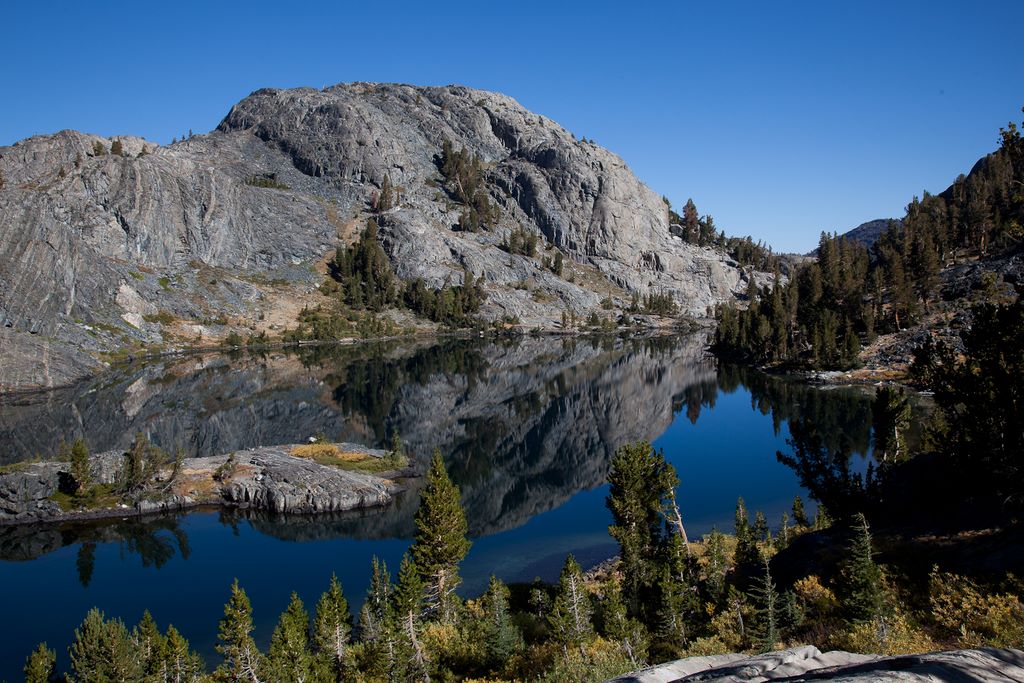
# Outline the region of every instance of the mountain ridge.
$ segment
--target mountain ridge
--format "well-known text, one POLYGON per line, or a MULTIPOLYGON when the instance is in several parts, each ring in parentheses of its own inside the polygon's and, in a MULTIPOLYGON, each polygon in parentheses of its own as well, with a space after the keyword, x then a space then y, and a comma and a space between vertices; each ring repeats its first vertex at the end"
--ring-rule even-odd
POLYGON ((839 235, 844 238, 870 248, 889 227, 889 223, 894 223, 897 227, 902 226, 902 219, 894 218, 881 218, 867 221, 839 235))
MULTIPOLYGON (((0 387, 17 389, 60 385, 102 367, 95 359, 103 352, 179 348, 200 336, 208 343, 233 331, 278 332, 293 325, 299 309, 325 303, 317 290, 336 246, 351 242, 371 216, 380 223, 380 240, 396 275, 405 282, 420 278, 429 288, 462 284, 466 273, 482 278, 487 297, 479 317, 488 322, 517 318, 524 328, 558 329, 563 314, 613 316, 629 307, 632 295, 669 294, 685 314, 698 315, 745 290, 747 274, 722 251, 692 245, 671 234, 666 203, 635 176, 620 157, 521 107, 509 96, 457 86, 425 87, 355 83, 319 89, 260 89, 235 104, 215 130, 164 147, 133 136, 107 138, 71 131, 32 137, 0 150, 0 231, 0 342, 16 361, 0 369, 0 387), (478 233, 456 230, 462 206, 447 192, 437 164, 444 139, 482 160, 487 196, 500 210, 500 219, 478 233), (508 235, 517 228, 535 236, 543 246, 534 257, 501 250, 508 235), (372 209, 387 175, 400 197, 393 209, 379 213, 372 209), (558 251, 566 257, 568 272, 557 276, 548 265, 558 251)), ((409 316, 395 315, 396 325, 409 324, 409 316)))

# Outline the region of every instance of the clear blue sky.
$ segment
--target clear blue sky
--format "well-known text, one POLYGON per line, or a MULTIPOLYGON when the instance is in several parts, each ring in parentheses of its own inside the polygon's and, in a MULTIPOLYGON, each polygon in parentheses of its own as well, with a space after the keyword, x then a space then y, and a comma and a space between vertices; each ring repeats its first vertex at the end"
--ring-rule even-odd
POLYGON ((821 230, 844 230, 868 219, 901 215, 911 195, 940 190, 996 144, 998 127, 1024 116, 1024 2, 663 2, 358 2, 38 2, 9 2, 3 7, 4 39, 0 43, 0 78, 5 100, 0 117, 0 144, 69 127, 102 134, 138 134, 164 143, 190 129, 210 131, 236 101, 259 87, 317 86, 355 80, 439 84, 458 83, 502 92, 621 155, 644 181, 679 207, 689 196, 731 234, 750 234, 783 250, 806 251, 813 247, 821 230))

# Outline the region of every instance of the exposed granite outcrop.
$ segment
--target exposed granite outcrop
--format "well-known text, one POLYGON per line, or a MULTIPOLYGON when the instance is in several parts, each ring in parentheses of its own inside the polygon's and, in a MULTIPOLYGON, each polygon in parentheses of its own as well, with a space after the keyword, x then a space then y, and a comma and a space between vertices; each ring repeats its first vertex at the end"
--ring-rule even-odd
POLYGON ((0 473, 0 521, 25 521, 58 517, 62 512, 60 506, 50 498, 58 490, 59 478, 59 467, 54 463, 32 463, 13 471, 0 473))
POLYGON ((884 681, 920 682, 969 681, 981 682, 1024 681, 1024 652, 1012 649, 985 648, 895 656, 864 655, 839 651, 821 652, 812 645, 749 657, 739 654, 687 658, 648 668, 612 679, 615 683, 683 683, 698 682, 759 683, 765 681, 797 681, 820 680, 851 682, 884 681))
MULTIPOLYGON (((311 460, 291 455, 289 445, 258 448, 216 456, 184 459, 179 478, 165 483, 162 489, 139 498, 131 506, 124 504, 109 508, 64 510, 52 497, 61 489, 62 479, 68 476, 69 464, 56 462, 27 463, 0 474, 0 524, 11 524, 97 518, 176 511, 199 506, 218 505, 264 510, 280 514, 310 514, 342 511, 388 504, 401 487, 391 479, 319 464, 311 460)), ((91 460, 94 482, 104 484, 114 483, 124 455, 116 451, 94 455, 91 460)), ((342 450, 363 452, 369 457, 382 457, 385 452, 349 444, 338 444, 342 450)))
POLYGON ((483 277, 488 295, 481 315, 490 321, 513 315, 526 327, 558 327, 563 311, 584 317, 608 299, 621 310, 633 293, 670 292, 685 312, 698 315, 745 289, 747 275, 721 252, 686 244, 670 231, 667 207, 616 155, 527 110, 505 95, 457 87, 354 84, 315 89, 259 90, 235 105, 216 130, 165 147, 132 137, 119 137, 124 155, 109 154, 115 140, 71 131, 34 137, 0 149, 0 342, 6 362, 0 365, 0 390, 62 385, 101 366, 100 351, 186 346, 195 339, 222 338, 229 330, 278 329, 292 323, 303 303, 315 304, 322 260, 359 233, 386 174, 399 189, 399 203, 379 218, 381 239, 400 278, 422 277, 431 286, 462 283, 464 270, 483 277), (501 220, 489 230, 474 234, 454 230, 461 210, 438 185, 437 159, 445 138, 483 158, 490 197, 501 207, 501 220), (518 226, 544 238, 535 258, 505 253, 498 245, 518 226), (568 258, 561 277, 543 265, 557 249, 568 258), (273 178, 277 188, 250 185, 251 178, 273 178))
MULTIPOLYGON (((311 461, 289 455, 284 448, 263 448, 237 459, 243 471, 227 480, 220 488, 220 494, 225 504, 271 511, 279 514, 288 513, 308 514, 341 511, 387 504, 398 487, 391 482, 376 476, 324 466, 311 461)), ((214 457, 208 465, 216 466, 214 457)))

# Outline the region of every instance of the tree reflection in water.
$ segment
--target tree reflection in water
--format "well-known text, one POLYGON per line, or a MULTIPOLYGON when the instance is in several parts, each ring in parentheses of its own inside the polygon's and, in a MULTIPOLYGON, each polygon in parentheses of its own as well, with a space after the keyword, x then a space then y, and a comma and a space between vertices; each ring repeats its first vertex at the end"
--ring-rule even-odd
POLYGON ((90 584, 94 572, 96 549, 99 544, 118 544, 122 558, 132 555, 138 556, 143 567, 159 569, 168 563, 176 554, 186 561, 190 555, 188 536, 182 527, 180 516, 164 515, 151 517, 137 517, 112 521, 71 522, 51 525, 0 526, 0 560, 17 561, 29 561, 63 547, 79 544, 75 561, 79 583, 85 588, 90 584))

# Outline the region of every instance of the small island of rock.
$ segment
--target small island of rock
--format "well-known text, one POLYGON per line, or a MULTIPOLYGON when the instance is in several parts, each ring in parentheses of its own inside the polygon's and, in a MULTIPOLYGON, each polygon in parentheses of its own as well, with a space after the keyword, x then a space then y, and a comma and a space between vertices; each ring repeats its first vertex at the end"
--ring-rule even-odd
POLYGON ((275 512, 305 514, 340 511, 388 504, 402 487, 395 479, 412 475, 404 454, 346 443, 317 443, 263 447, 207 457, 173 458, 154 456, 162 452, 146 442, 138 441, 129 452, 110 451, 88 457, 88 483, 76 482, 74 462, 40 462, 11 464, 0 471, 0 525, 137 515, 216 505, 261 509, 275 512))

